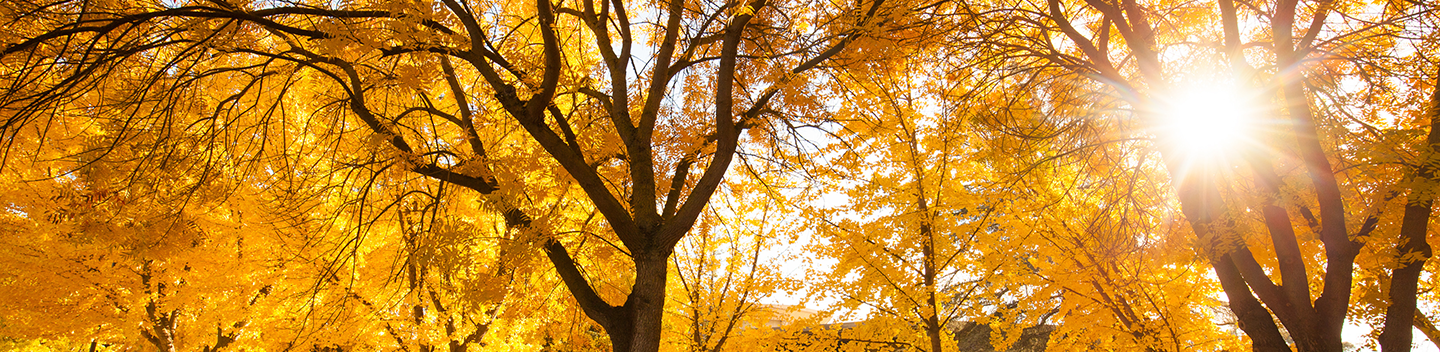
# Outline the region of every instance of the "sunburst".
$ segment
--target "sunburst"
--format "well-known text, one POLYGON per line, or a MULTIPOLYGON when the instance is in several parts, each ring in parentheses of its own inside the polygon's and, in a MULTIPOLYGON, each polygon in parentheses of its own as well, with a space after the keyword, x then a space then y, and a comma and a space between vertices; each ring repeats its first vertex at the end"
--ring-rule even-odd
POLYGON ((1163 100, 1159 111, 1161 132, 1161 138, 1167 138, 1174 151, 1193 161, 1231 157, 1246 147, 1253 138, 1254 118, 1257 112, 1254 95, 1242 88, 1226 84, 1194 85, 1176 90, 1174 94, 1163 100))

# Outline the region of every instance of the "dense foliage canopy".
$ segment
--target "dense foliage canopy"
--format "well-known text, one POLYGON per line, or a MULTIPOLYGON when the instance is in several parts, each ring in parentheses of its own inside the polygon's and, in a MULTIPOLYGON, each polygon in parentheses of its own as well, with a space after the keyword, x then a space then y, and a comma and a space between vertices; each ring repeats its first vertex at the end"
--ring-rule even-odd
POLYGON ((1355 345, 1402 352, 1439 335, 1440 284, 1428 242, 1440 160, 1440 18, 1431 4, 1404 0, 1147 1, 1137 0, 599 0, 434 0, 275 1, 17 0, 0 7, 0 262, 0 348, 37 350, 528 351, 912 350, 937 352, 981 349, 1341 351, 1355 345))

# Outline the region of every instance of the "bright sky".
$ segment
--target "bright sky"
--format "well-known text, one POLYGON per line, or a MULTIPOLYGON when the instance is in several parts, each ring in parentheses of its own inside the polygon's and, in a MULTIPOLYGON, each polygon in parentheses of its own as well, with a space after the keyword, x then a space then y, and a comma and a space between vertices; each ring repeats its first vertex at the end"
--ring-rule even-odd
MULTIPOLYGON (((1369 332, 1369 328, 1356 325, 1352 323, 1347 323, 1343 334, 1345 342, 1351 342, 1358 346, 1362 345, 1366 339, 1365 334, 1369 332)), ((1435 344, 1431 342, 1418 330, 1413 330, 1413 337, 1414 335, 1412 346, 1414 346, 1411 352, 1440 352, 1440 348, 1437 348, 1435 344)), ((1356 351, 1379 351, 1376 349, 1360 348, 1356 351)))

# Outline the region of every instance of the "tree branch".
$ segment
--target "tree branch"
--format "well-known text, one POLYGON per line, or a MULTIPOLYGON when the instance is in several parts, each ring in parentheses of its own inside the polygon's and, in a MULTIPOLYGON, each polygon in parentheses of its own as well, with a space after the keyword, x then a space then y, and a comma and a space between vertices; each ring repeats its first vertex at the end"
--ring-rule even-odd
POLYGON ((587 316, 594 320, 608 331, 612 331, 617 324, 623 324, 619 317, 614 316, 616 311, 619 307, 614 306, 604 301, 589 284, 580 272, 575 262, 561 243, 551 238, 545 243, 544 248, 546 254, 564 283, 573 295, 587 316))

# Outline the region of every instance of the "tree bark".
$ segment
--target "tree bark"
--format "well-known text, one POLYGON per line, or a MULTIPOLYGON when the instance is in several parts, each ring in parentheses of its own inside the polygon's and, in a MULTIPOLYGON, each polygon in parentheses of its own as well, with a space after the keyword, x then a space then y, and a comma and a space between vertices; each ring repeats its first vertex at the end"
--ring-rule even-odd
POLYGON ((626 308, 632 311, 634 329, 632 345, 629 351, 658 351, 662 329, 666 287, 669 251, 659 253, 652 253, 636 254, 636 280, 631 293, 625 304, 626 308))
MULTIPOLYGON (((938 316, 940 309, 937 299, 936 279, 938 274, 935 265, 936 258, 933 233, 930 221, 931 214, 929 210, 923 194, 923 184, 920 188, 919 209, 922 217, 920 231, 922 237, 923 271, 923 287, 926 292, 927 316, 923 317, 926 331, 930 346, 930 352, 942 352, 943 348, 941 332, 943 328, 938 316)), ((917 176, 917 181, 922 179, 917 176)))
MULTIPOLYGON (((1416 320, 1416 300, 1418 281, 1426 262, 1432 255, 1432 250, 1427 241, 1428 224, 1433 207, 1436 163, 1440 161, 1440 128, 1440 96, 1440 86, 1432 94, 1431 106, 1428 113, 1431 125, 1416 173, 1410 182, 1411 188, 1403 217, 1396 249, 1399 266, 1392 272, 1389 291, 1390 304, 1386 310, 1384 326, 1378 340, 1383 352, 1410 352, 1413 335, 1412 326, 1416 320)), ((1439 75, 1436 83, 1440 83, 1439 75)))

